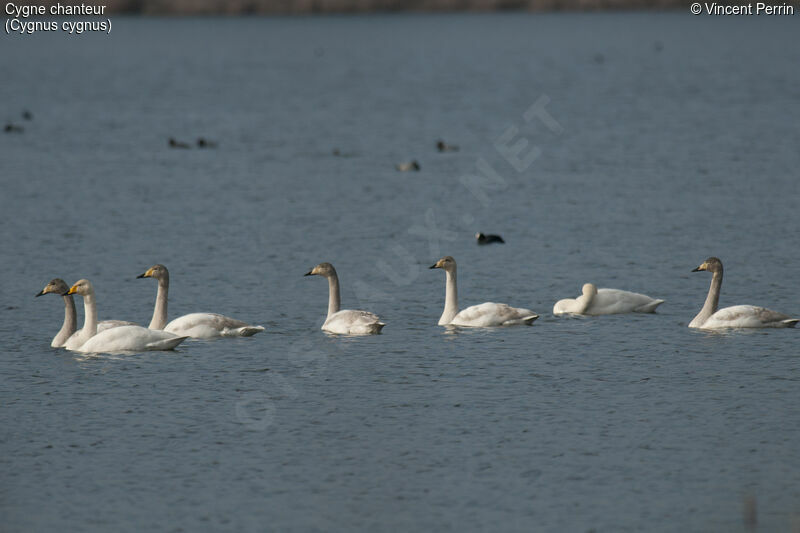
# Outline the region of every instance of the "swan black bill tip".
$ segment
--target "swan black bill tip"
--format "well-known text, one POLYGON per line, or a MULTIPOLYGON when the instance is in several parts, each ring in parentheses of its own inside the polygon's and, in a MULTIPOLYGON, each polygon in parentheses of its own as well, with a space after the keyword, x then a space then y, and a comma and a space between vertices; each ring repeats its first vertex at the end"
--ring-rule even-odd
POLYGON ((44 290, 41 291, 34 296, 37 297, 41 296, 45 294, 44 290))
POLYGON ((701 268, 699 267, 694 268, 691 272, 696 272, 701 271, 701 268))
POLYGON ((430 265, 429 269, 433 269, 438 268, 437 265, 438 264, 435 264, 431 266, 430 265))
POLYGON ((146 277, 146 273, 144 273, 139 275, 135 278, 138 279, 144 278, 146 277))
POLYGON ((304 276, 308 276, 312 275, 312 270, 314 269, 310 270, 306 273, 305 272, 304 276))

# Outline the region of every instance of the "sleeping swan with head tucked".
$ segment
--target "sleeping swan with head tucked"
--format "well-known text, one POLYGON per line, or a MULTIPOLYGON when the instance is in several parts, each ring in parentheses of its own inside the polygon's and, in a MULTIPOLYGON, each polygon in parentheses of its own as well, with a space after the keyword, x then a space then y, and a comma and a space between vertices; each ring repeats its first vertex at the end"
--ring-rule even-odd
POLYGON ((637 312, 642 313, 653 313, 664 300, 657 299, 641 294, 622 290, 602 288, 598 290, 593 283, 585 283, 582 288, 582 295, 575 299, 562 299, 554 305, 553 314, 558 315, 570 314, 577 315, 605 315, 637 312))
POLYGON ((85 312, 85 324, 81 332, 88 339, 77 347, 70 347, 69 342, 66 347, 71 350, 82 352, 95 353, 135 352, 161 350, 171 350, 186 339, 163 331, 155 331, 135 325, 124 325, 105 330, 101 332, 97 332, 95 292, 91 283, 84 279, 75 283, 66 294, 70 295, 77 294, 83 296, 85 312))
POLYGON ((358 310, 340 310, 340 294, 338 276, 336 271, 330 263, 325 262, 317 265, 304 275, 306 276, 317 275, 324 277, 328 280, 329 288, 329 300, 327 317, 321 329, 330 333, 349 335, 359 335, 378 334, 385 325, 374 313, 358 310))
POLYGON ((538 315, 528 309, 511 307, 506 304, 489 302, 472 306, 460 311, 458 307, 457 284, 457 266, 453 257, 445 256, 435 263, 429 269, 442 268, 446 274, 446 282, 445 307, 438 324, 466 327, 490 327, 520 325, 531 325, 533 321, 537 319, 538 315))
POLYGON ((158 282, 158 288, 155 306, 152 318, 148 327, 152 330, 161 330, 181 336, 207 339, 217 337, 242 337, 251 336, 264 330, 264 326, 254 326, 239 320, 215 313, 193 313, 182 316, 167 323, 167 313, 169 282, 169 273, 165 265, 157 264, 136 278, 155 278, 158 282))
POLYGON ((708 271, 713 273, 711 285, 703 307, 696 317, 690 323, 688 327, 706 329, 744 328, 779 328, 794 327, 800 319, 795 319, 784 314, 761 307, 749 305, 739 305, 718 309, 718 305, 723 275, 723 266, 721 260, 715 257, 710 257, 691 272, 708 271))

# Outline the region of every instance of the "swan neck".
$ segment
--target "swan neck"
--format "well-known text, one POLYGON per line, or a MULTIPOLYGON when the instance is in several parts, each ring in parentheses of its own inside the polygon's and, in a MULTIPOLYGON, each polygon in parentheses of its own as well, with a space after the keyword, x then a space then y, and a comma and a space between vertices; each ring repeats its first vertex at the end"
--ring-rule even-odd
POLYGON ((97 316, 95 296, 93 292, 88 294, 84 295, 84 309, 85 317, 83 329, 84 333, 88 333, 89 337, 94 336, 97 332, 97 316))
POLYGON ((698 315, 693 319, 692 324, 701 325, 712 315, 717 311, 718 307, 722 281, 723 275, 723 271, 714 272, 708 294, 702 309, 698 315))
POLYGON ((63 346, 66 341, 77 329, 77 321, 76 308, 73 297, 72 295, 63 295, 65 310, 64 322, 60 330, 53 340, 52 346, 57 347, 63 346))
POLYGON ((327 277, 329 285, 329 298, 327 319, 340 310, 340 292, 338 276, 335 272, 327 277))
POLYGON ((158 287, 156 301, 153 315, 148 329, 159 330, 163 330, 167 323, 168 309, 168 301, 169 279, 158 279, 158 287))
POLYGON ((443 313, 440 318, 439 325, 445 325, 450 323, 458 313, 457 275, 455 268, 451 271, 446 271, 446 284, 445 305, 443 313))
POLYGON ((584 314, 591 304, 595 294, 583 294, 576 299, 577 308, 575 312, 579 314, 584 314))

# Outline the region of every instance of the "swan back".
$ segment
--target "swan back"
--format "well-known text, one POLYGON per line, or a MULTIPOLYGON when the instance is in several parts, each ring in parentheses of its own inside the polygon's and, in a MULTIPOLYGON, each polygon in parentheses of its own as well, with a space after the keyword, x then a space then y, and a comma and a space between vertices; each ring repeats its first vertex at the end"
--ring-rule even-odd
POLYGON ((216 313, 192 313, 173 319, 163 330, 179 336, 188 336, 194 338, 228 337, 251 336, 266 329, 261 326, 252 326, 242 321, 216 313))
POLYGON ((370 312, 357 310, 341 310, 329 317, 322 326, 323 330, 333 333, 353 335, 372 334, 380 333, 381 329, 385 326, 376 314, 370 312))
POLYGON ((794 327, 800 319, 794 319, 787 315, 766 308, 749 305, 737 305, 724 308, 717 311, 712 315, 699 327, 703 329, 748 328, 777 328, 794 327))
POLYGON ((490 327, 520 325, 531 325, 539 316, 530 310, 522 308, 515 308, 503 303, 486 302, 481 304, 475 305, 462 310, 451 320, 449 324, 454 326, 471 327, 490 327))

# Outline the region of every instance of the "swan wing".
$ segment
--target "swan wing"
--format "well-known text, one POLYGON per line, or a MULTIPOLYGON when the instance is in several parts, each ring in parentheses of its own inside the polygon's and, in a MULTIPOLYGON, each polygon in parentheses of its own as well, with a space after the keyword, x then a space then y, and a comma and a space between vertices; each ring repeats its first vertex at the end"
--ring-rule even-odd
POLYGON ((615 289, 600 288, 589 305, 584 314, 591 315, 599 315, 638 312, 653 312, 664 301, 655 299, 643 294, 615 289))
POLYGON ((787 315, 766 308, 749 305, 738 305, 724 308, 717 311, 703 323, 702 328, 707 329, 738 328, 793 327, 799 319, 793 319, 787 315))
POLYGON ((97 334, 105 330, 121 326, 130 325, 139 325, 133 322, 118 320, 106 320, 98 322, 97 327, 97 334))
POLYGON ((195 338, 230 337, 239 336, 250 336, 265 330, 262 326, 253 326, 237 319, 214 313, 191 313, 172 320, 163 330, 179 336, 187 336, 195 338))
POLYGON ((321 328, 331 333, 357 335, 362 334, 378 334, 385 325, 376 314, 370 312, 358 310, 341 310, 329 317, 321 328))
POLYGON ((557 301, 553 308, 553 314, 556 315, 572 314, 577 313, 580 306, 576 299, 564 299, 557 301))
POLYGON ((172 349, 187 338, 174 335, 164 331, 148 329, 140 326, 130 325, 125 325, 108 329, 93 336, 76 351, 91 353, 99 353, 132 352, 172 349))
POLYGON ((474 327, 488 327, 518 325, 524 324, 529 325, 539 316, 535 313, 525 308, 515 308, 506 304, 490 302, 486 302, 463 309, 454 317, 450 324, 455 326, 474 327))
MULTIPOLYGON (((91 337, 83 331, 83 327, 74 332, 63 345, 63 347, 69 350, 77 350, 87 342, 91 337)), ((97 327, 97 333, 114 328, 127 325, 138 325, 134 323, 120 320, 107 320, 98 322, 97 327)))

